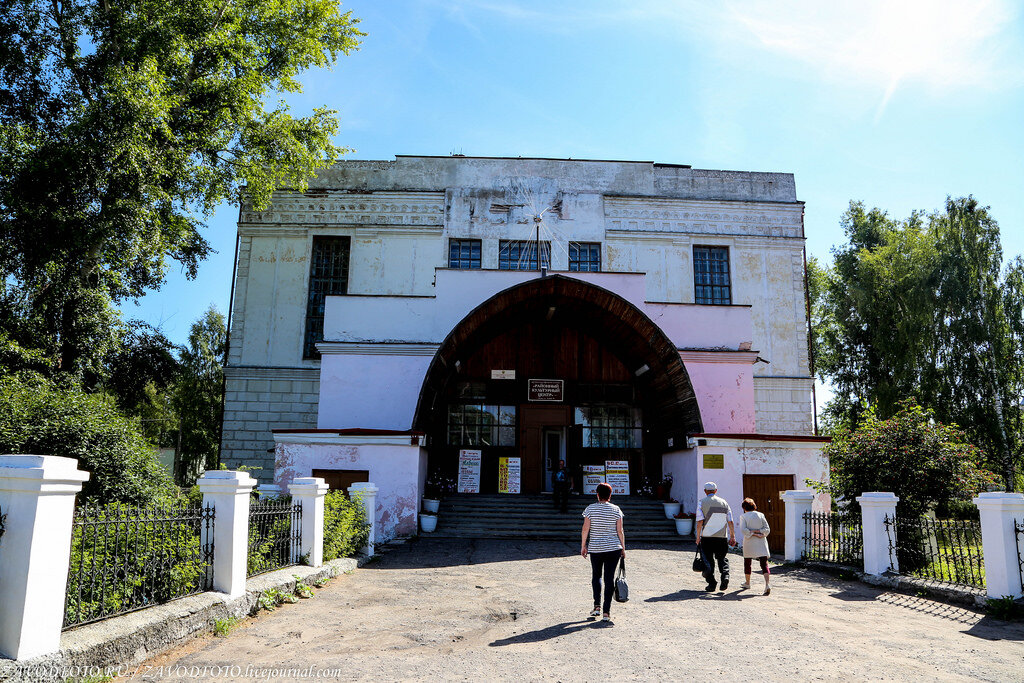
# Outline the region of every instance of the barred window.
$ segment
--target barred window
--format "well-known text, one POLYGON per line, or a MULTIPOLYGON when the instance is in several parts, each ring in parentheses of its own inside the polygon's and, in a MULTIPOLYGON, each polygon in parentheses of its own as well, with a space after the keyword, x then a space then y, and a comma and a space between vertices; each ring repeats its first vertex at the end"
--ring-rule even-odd
POLYGON ((314 345, 323 339, 324 311, 326 297, 330 295, 341 295, 347 293, 350 245, 350 237, 313 237, 303 353, 303 359, 317 359, 321 356, 314 345))
POLYGON ((580 406, 575 408, 575 424, 582 426, 582 448, 642 448, 642 423, 640 410, 626 405, 600 405, 580 406))
POLYGON ((515 429, 516 419, 516 407, 481 404, 451 404, 448 410, 448 444, 454 446, 514 446, 516 441, 515 429))
POLYGON ((449 268, 468 269, 481 269, 481 240, 475 239, 450 239, 449 244, 449 268))
MULTIPOLYGON (((500 240, 499 245, 499 270, 538 270, 537 257, 537 241, 517 240, 500 240)), ((546 269, 550 267, 550 242, 540 242, 542 267, 546 269)))
POLYGON ((723 247, 694 246, 694 261, 695 302, 699 304, 706 304, 727 305, 731 304, 731 294, 728 249, 723 247))
POLYGON ((569 271, 588 272, 601 272, 601 243, 569 242, 569 271))

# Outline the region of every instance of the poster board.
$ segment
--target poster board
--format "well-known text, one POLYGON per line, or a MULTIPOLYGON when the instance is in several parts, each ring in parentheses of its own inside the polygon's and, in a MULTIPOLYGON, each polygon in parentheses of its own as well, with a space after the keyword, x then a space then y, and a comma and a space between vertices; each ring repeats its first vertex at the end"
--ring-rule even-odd
POLYGON ((620 495, 630 495, 629 478, 629 465, 628 461, 606 461, 605 466, 606 474, 605 472, 606 481, 612 488, 613 494, 620 495))
POLYGON ((461 449, 459 454, 458 493, 480 493, 480 475, 481 469, 482 451, 478 449, 461 449))
POLYGON ((703 469, 724 469, 724 454, 703 453, 703 469))
POLYGON ((517 457, 499 457, 498 480, 498 489, 499 493, 503 493, 516 494, 520 493, 521 481, 521 458, 517 457))
POLYGON ((585 465, 583 468, 583 494, 595 495, 597 485, 604 482, 605 474, 605 470, 604 466, 596 465, 585 465))

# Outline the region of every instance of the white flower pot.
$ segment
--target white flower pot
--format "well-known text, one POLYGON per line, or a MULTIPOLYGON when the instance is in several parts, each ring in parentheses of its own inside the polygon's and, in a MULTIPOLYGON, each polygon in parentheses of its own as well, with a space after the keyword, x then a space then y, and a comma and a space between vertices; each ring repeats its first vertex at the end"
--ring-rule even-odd
POLYGON ((693 531, 694 519, 689 518, 674 519, 676 526, 677 532, 679 535, 686 536, 690 535, 693 531))
POLYGON ((439 508, 440 500, 435 499, 423 498, 423 508, 425 512, 430 513, 434 513, 438 512, 439 508))
POLYGON ((433 514, 420 514, 420 525, 423 532, 428 533, 435 531, 437 523, 437 516, 433 514))
POLYGON ((675 515, 679 512, 681 503, 675 502, 663 502, 666 519, 673 519, 675 515))

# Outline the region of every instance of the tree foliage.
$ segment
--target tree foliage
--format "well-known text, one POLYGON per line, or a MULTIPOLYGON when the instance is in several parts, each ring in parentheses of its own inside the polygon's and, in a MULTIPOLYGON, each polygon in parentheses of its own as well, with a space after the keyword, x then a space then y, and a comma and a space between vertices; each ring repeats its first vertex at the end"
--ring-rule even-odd
POLYGON ((201 234, 205 220, 221 201, 240 202, 243 190, 255 207, 265 206, 275 188, 303 188, 308 178, 345 151, 331 143, 338 126, 333 110, 317 109, 307 117, 294 117, 285 102, 272 104, 276 93, 300 93, 300 74, 311 67, 327 67, 358 46, 357 20, 339 10, 336 0, 202 0, 175 3, 163 0, 10 0, 0 10, 0 188, 0 273, 3 277, 2 316, 20 345, 44 347, 64 371, 81 372, 110 348, 113 304, 161 286, 169 259, 177 260, 191 277, 210 248, 201 234))
POLYGON ((895 415, 903 399, 910 397, 933 410, 938 420, 962 426, 972 441, 982 447, 1010 487, 1015 485, 1024 434, 1021 407, 1024 388, 1024 262, 1019 257, 1003 268, 998 225, 987 209, 970 197, 948 200, 943 211, 896 220, 878 209, 866 210, 863 204, 852 202, 842 221, 848 243, 833 251, 833 262, 825 267, 814 261, 809 263, 816 366, 820 378, 833 382, 835 397, 826 410, 826 424, 856 427, 870 404, 882 419, 895 415))
POLYGON ((866 409, 856 430, 843 425, 835 430, 832 441, 822 449, 830 461, 830 480, 816 485, 836 499, 847 501, 855 507, 855 498, 867 491, 891 491, 900 498, 899 507, 901 516, 918 517, 933 506, 967 498, 982 491, 999 478, 980 466, 982 453, 969 442, 966 434, 958 428, 935 422, 933 412, 910 401, 900 404, 892 417, 882 420, 873 409, 866 409))

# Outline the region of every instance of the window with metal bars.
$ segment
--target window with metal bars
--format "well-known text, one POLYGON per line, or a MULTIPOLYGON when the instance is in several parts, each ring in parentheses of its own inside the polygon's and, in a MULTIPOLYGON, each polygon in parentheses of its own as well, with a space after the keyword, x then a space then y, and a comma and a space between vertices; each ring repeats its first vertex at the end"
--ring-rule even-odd
MULTIPOLYGON (((500 240, 499 245, 499 262, 498 266, 500 270, 539 270, 537 262, 537 242, 526 240, 500 240)), ((550 242, 543 241, 540 244, 541 264, 544 269, 550 268, 550 242)))
POLYGON ((731 304, 731 292, 728 247, 694 246, 694 262, 695 302, 699 304, 726 305, 731 304))
POLYGON ((449 244, 449 268, 468 269, 481 269, 481 240, 475 239, 450 239, 449 244))
POLYGON ((324 311, 326 296, 347 294, 350 246, 350 237, 314 237, 312 249, 303 353, 303 359, 317 359, 321 356, 314 345, 323 339, 324 311))
POLYGON ((449 404, 448 415, 448 444, 455 446, 514 446, 516 441, 515 429, 516 421, 516 406, 489 405, 482 404, 449 404))
POLYGON ((580 272, 601 272, 601 243, 569 242, 569 271, 580 272))
POLYGON ((640 409, 625 405, 606 404, 579 406, 574 409, 575 424, 582 427, 582 448, 642 448, 642 422, 640 409))

